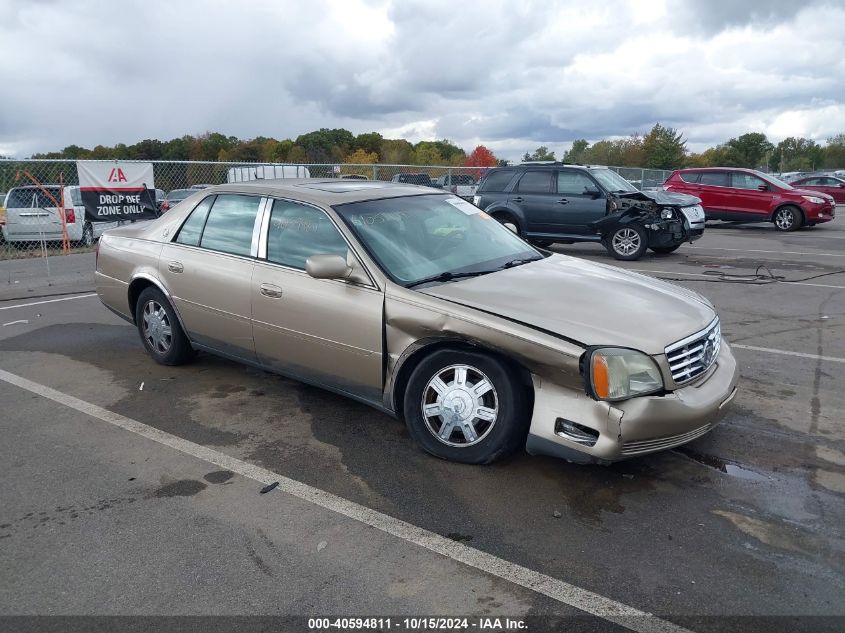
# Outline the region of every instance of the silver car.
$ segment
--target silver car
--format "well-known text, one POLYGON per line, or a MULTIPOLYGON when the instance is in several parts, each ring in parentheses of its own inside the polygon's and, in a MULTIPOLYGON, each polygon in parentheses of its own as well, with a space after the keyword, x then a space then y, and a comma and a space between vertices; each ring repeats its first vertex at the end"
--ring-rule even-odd
POLYGON ((578 462, 608 462, 673 447, 705 434, 720 420, 736 391, 738 369, 711 302, 691 291, 620 269, 536 249, 464 199, 429 188, 395 183, 334 180, 257 181, 217 186, 196 192, 159 219, 107 231, 99 243, 96 278, 99 297, 106 306, 137 327, 147 352, 159 363, 174 365, 187 362, 200 349, 333 390, 404 419, 413 438, 427 451, 439 457, 469 463, 487 463, 521 448, 578 462))

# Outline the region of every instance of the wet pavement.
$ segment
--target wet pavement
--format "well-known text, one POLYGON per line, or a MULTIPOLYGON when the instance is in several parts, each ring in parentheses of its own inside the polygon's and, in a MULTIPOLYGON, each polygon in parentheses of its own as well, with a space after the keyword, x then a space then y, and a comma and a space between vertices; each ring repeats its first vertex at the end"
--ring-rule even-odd
MULTIPOLYGON (((413 445, 402 423, 365 406, 309 386, 201 353, 193 364, 175 368, 158 366, 146 356, 134 328, 111 315, 95 297, 2 311, 0 321, 27 320, 0 328, 0 368, 355 502, 545 574, 696 630, 732 630, 727 616, 779 616, 779 620, 742 620, 745 630, 816 630, 845 622, 799 619, 808 616, 845 616, 845 364, 845 273, 796 283, 753 285, 710 280, 703 273, 751 274, 763 263, 775 274, 796 280, 845 269, 845 226, 834 224, 788 234, 777 233, 769 226, 708 228, 705 238, 668 256, 650 256, 623 266, 676 281, 708 296, 720 312, 724 337, 734 345, 742 376, 738 395, 725 422, 705 436, 679 449, 608 466, 580 466, 520 453, 503 462, 480 468, 435 460, 413 445)), ((226 483, 195 477, 171 482, 143 502, 151 506, 192 493, 207 495, 226 483)), ((6 408, 8 432, 45 423, 29 406, 6 408)), ((521 595, 507 607, 525 614, 555 612, 553 605, 521 595)), ((615 264, 596 245, 555 246, 559 252, 615 264)), ((30 537, 0 528, 0 552, 30 537)), ((14 387, 0 385, 14 402, 14 387)), ((169 543, 147 543, 165 552, 169 543)), ((16 440, 29 445, 39 438, 23 437, 16 440)), ((14 606, 0 599, 0 613, 14 606)), ((131 451, 123 450, 114 459, 127 459, 131 451)))

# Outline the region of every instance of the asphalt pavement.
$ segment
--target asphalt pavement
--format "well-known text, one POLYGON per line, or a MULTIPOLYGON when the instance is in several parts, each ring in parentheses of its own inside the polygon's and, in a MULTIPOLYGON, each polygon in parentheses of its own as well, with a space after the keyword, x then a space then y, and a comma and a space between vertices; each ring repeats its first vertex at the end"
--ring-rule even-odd
POLYGON ((110 314, 87 290, 85 272, 93 269, 93 253, 66 258, 74 277, 68 295, 0 301, 0 375, 2 406, 0 456, 0 614, 206 615, 494 615, 528 618, 539 631, 550 616, 592 615, 577 624, 585 630, 648 629, 677 626, 697 631, 748 630, 843 630, 845 614, 845 299, 845 230, 840 221, 792 233, 777 233, 770 225, 710 226, 702 239, 671 254, 620 265, 595 245, 557 245, 556 251, 621 266, 693 288, 714 301, 741 367, 740 390, 729 415, 714 431, 680 449, 600 468, 521 454, 484 468, 437 461, 415 447, 400 423, 367 407, 312 387, 202 354, 188 367, 162 368, 146 356, 134 328, 110 314), (272 475, 284 485, 266 495, 258 492, 272 475), (775 283, 750 282, 754 273, 785 278, 775 283), (636 616, 620 623, 613 609, 636 616))

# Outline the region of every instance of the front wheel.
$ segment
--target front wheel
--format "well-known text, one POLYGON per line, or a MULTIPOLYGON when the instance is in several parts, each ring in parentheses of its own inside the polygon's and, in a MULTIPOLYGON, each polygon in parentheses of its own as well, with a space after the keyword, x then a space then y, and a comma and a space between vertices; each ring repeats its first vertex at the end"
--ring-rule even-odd
POLYGON ((653 252, 657 254, 664 255, 672 253, 678 249, 683 243, 679 243, 671 246, 661 247, 655 246, 649 247, 653 252))
POLYGON ((610 255, 619 260, 628 261, 638 260, 647 250, 647 237, 644 229, 638 225, 632 224, 628 224, 615 227, 605 238, 605 245, 610 255))
POLYGON ((136 322, 144 347, 152 358, 157 362, 164 365, 181 365, 192 359, 195 353, 185 333, 180 324, 173 308, 165 296, 158 288, 148 287, 142 291, 138 299, 135 312, 136 322))
POLYGON ((780 208, 776 211, 773 220, 776 229, 786 232, 794 231, 800 228, 803 223, 803 215, 801 211, 795 207, 789 206, 780 208))
POLYGON ((508 455, 524 443, 530 418, 527 394, 514 371, 491 357, 480 353, 444 350, 429 355, 413 370, 404 395, 404 416, 409 433, 424 450, 442 459, 471 464, 487 464, 508 455))

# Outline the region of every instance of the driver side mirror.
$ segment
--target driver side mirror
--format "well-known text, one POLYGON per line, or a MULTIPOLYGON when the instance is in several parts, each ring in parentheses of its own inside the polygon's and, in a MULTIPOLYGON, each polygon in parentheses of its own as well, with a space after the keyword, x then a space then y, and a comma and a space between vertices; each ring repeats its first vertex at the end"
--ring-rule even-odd
POLYGON ((306 259, 306 271, 308 275, 316 279, 329 279, 344 280, 355 283, 368 283, 369 279, 361 266, 350 252, 348 259, 340 255, 324 254, 312 255, 306 259))
POLYGON ((768 185, 764 184, 761 184, 757 186, 757 190, 764 192, 769 190, 768 185))
POLYGON ((841 188, 845 188, 845 182, 841 183, 839 183, 838 187, 841 188))
POLYGON ((599 189, 590 187, 585 187, 584 194, 591 196, 594 200, 602 196, 602 192, 599 189))

